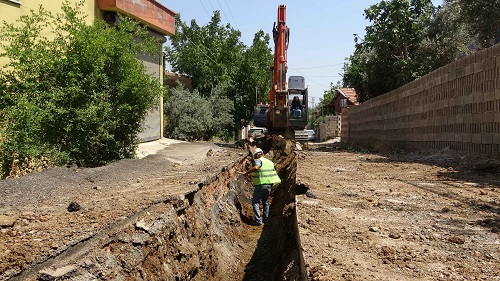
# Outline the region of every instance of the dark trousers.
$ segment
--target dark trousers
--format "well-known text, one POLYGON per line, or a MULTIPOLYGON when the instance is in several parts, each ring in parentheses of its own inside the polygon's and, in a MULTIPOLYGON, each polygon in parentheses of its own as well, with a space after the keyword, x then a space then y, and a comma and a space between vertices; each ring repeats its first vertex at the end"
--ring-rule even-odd
POLYGON ((271 192, 272 185, 270 184, 265 184, 261 185, 258 185, 254 186, 254 190, 253 195, 252 202, 254 214, 254 218, 256 222, 261 223, 262 223, 262 219, 260 216, 260 210, 259 205, 260 201, 262 201, 263 207, 263 220, 266 221, 269 219, 269 205, 268 198, 271 192))

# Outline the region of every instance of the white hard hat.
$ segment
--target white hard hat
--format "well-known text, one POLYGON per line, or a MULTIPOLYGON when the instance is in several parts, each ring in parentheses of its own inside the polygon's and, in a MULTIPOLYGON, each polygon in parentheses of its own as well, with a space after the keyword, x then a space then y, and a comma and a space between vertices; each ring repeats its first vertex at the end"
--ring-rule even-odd
POLYGON ((258 155, 256 154, 261 153, 263 154, 263 150, 259 148, 256 148, 254 152, 254 155, 258 155))

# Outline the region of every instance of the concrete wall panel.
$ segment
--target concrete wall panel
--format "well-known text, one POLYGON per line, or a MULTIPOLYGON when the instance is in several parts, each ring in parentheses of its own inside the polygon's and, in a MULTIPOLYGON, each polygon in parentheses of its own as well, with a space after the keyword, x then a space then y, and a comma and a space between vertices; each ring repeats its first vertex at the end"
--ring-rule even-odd
POLYGON ((393 143, 415 149, 424 148, 440 149, 447 148, 468 153, 476 153, 500 156, 500 43, 490 48, 483 50, 434 71, 421 78, 388 93, 370 100, 358 106, 345 110, 342 115, 341 137, 343 142, 354 144, 381 144, 385 147, 396 147, 393 143))

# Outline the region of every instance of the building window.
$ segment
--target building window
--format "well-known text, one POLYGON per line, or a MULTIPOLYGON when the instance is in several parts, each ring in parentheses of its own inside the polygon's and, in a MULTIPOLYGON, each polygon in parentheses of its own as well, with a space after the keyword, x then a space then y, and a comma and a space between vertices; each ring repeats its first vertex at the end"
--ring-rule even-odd
POLYGON ((345 99, 341 99, 340 102, 340 107, 343 108, 347 107, 347 99, 343 98, 345 99))

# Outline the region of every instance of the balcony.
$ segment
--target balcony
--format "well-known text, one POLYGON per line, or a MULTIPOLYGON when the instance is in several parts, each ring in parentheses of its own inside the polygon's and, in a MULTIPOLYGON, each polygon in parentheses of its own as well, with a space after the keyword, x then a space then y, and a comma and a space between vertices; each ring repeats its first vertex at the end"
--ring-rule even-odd
POLYGON ((175 13, 166 7, 154 0, 98 0, 98 6, 101 11, 112 11, 132 18, 147 26, 151 29, 165 36, 170 36, 175 34, 175 13))

